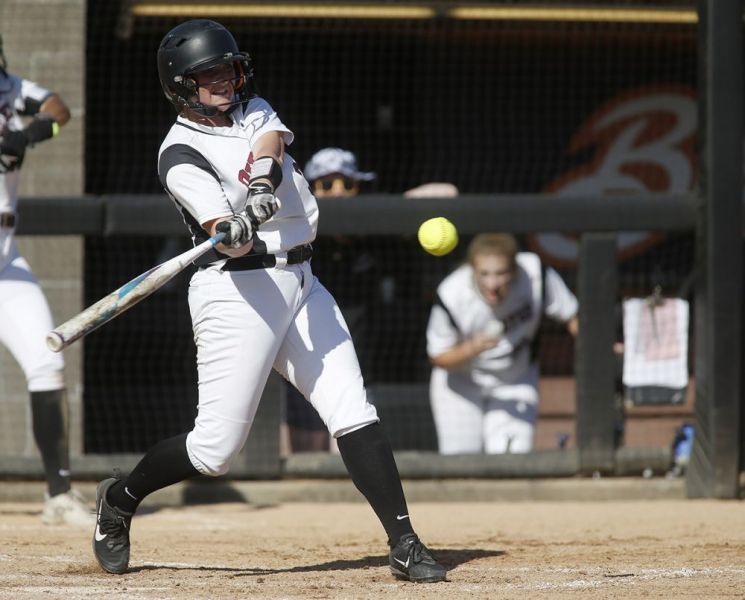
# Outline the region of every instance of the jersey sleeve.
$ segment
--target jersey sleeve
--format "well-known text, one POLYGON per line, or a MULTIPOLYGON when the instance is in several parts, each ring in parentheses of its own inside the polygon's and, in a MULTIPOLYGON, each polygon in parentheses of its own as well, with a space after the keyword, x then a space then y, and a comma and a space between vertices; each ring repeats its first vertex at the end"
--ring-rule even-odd
POLYGON ((218 182, 193 165, 182 164, 172 167, 166 176, 167 189, 171 194, 201 225, 215 218, 229 216, 233 213, 227 198, 218 182), (215 204, 214 199, 222 196, 225 200, 224 203, 215 204))
POLYGON ((32 81, 22 78, 20 88, 20 94, 16 97, 15 108, 20 115, 31 116, 35 115, 39 112, 41 105, 54 93, 32 81))
POLYGON ((175 144, 164 149, 159 158, 158 170, 162 185, 178 204, 188 211, 200 225, 219 217, 230 216, 234 212, 220 182, 217 174, 211 165, 202 154, 192 147, 184 144, 175 144))
POLYGON ((268 102, 262 98, 255 98, 250 101, 248 109, 250 111, 244 120, 244 124, 249 134, 249 140, 252 147, 261 136, 271 131, 281 132, 285 145, 289 146, 294 141, 294 135, 292 131, 284 125, 277 114, 268 102))
POLYGON ((436 304, 432 307, 428 323, 426 335, 427 339, 427 354, 431 359, 453 348, 459 341, 459 334, 452 322, 449 313, 441 304, 436 304))
POLYGON ((559 274, 552 268, 546 266, 545 275, 545 302, 544 311, 547 316, 555 320, 562 322, 566 322, 576 315, 578 310, 578 302, 576 297, 568 288, 559 274))

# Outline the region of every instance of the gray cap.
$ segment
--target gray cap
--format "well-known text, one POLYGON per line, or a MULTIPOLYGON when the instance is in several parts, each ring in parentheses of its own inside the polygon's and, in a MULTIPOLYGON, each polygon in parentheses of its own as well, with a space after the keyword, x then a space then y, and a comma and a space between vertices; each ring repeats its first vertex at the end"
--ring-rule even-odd
POLYGON ((335 147, 329 147, 320 150, 313 155, 306 165, 304 171, 306 178, 310 181, 332 174, 338 173, 356 180, 366 181, 370 181, 376 178, 375 172, 363 172, 358 170, 356 156, 351 152, 335 147))

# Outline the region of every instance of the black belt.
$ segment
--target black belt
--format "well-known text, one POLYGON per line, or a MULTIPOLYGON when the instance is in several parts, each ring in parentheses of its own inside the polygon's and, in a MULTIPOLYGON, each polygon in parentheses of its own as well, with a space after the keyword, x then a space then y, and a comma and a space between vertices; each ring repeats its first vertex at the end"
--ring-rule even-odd
POLYGON ((4 212, 0 214, 0 227, 9 228, 13 228, 16 223, 16 214, 11 212, 4 212))
MULTIPOLYGON (((221 269, 223 271, 242 271, 269 268, 276 266, 276 258, 274 254, 250 254, 245 256, 227 260, 221 269)), ((311 258, 313 253, 312 246, 308 245, 294 247, 287 252, 287 265, 303 263, 311 258)))

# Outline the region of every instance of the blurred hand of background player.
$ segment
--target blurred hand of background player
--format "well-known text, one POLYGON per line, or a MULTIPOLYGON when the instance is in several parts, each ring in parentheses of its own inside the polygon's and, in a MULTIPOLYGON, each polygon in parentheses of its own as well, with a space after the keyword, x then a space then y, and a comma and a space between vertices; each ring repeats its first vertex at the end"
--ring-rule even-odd
POLYGON ((470 340, 473 351, 476 355, 493 348, 497 345, 502 336, 504 329, 503 323, 500 321, 489 321, 483 331, 476 335, 470 340))
MULTIPOLYGON (((43 113, 37 113, 27 127, 21 131, 5 130, 0 137, 0 153, 11 168, 18 168, 22 163, 28 146, 54 137, 59 129, 58 121, 51 114, 43 113)), ((57 118, 65 123, 69 115, 65 116, 64 112, 68 109, 62 105, 64 109, 54 106, 50 108, 61 111, 57 118)))
POLYGON ((280 203, 277 197, 275 196, 271 185, 262 181, 250 182, 248 189, 248 196, 246 212, 254 227, 257 228, 277 213, 280 207, 280 203))
POLYGON ((232 248, 239 248, 250 241, 254 232, 254 226, 250 218, 244 214, 236 214, 232 218, 219 222, 214 229, 218 233, 225 233, 225 237, 222 242, 223 245, 232 248))
POLYGON ((476 355, 487 350, 494 348, 497 344, 499 340, 499 336, 494 335, 491 333, 481 333, 474 336, 469 340, 474 353, 476 355))

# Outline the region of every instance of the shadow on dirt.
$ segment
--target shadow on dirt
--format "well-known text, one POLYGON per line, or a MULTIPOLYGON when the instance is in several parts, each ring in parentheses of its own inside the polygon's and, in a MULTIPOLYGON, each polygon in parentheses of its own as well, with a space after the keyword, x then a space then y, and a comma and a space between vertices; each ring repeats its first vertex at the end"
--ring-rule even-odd
MULTIPOLYGON (((235 576, 250 576, 291 573, 352 570, 386 566, 388 561, 386 556, 367 556, 354 559, 343 559, 308 565, 301 565, 285 568, 263 568, 215 566, 194 567, 190 566, 163 564, 149 564, 131 567, 128 572, 133 573, 144 571, 169 570, 184 570, 208 572, 226 572, 231 573, 235 576)), ((482 558, 506 555, 505 551, 478 549, 437 549, 434 553, 438 561, 449 570, 468 562, 482 558)))

